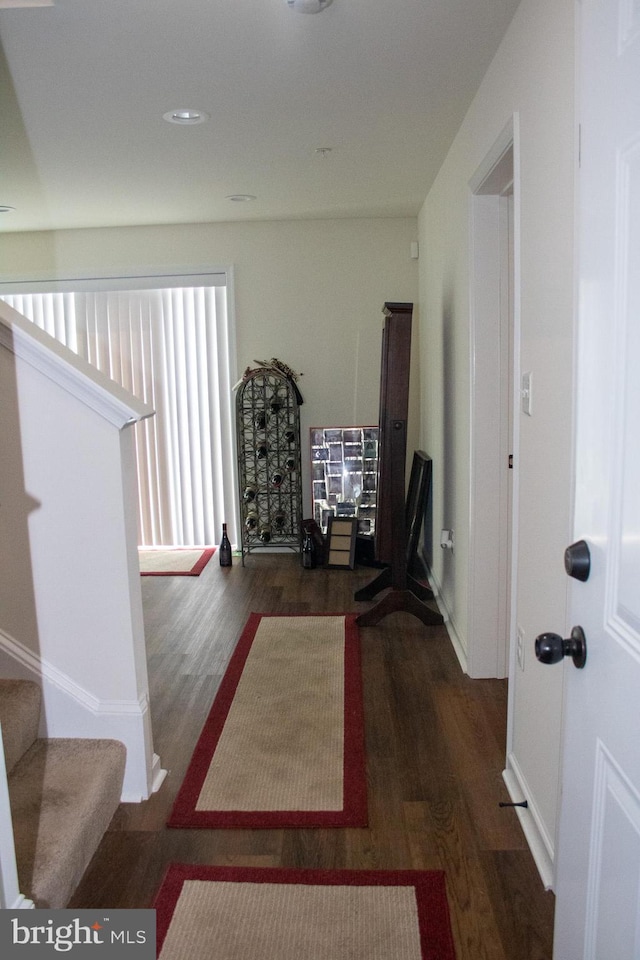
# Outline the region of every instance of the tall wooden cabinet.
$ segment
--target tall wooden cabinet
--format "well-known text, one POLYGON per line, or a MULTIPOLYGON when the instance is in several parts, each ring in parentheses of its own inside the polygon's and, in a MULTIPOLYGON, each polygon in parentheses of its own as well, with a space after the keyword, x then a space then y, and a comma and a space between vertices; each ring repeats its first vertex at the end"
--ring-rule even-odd
POLYGON ((278 370, 268 367, 246 372, 236 396, 236 412, 238 471, 241 523, 240 537, 243 565, 246 554, 254 550, 284 547, 299 551, 301 542, 302 502, 299 404, 293 382, 278 370))
POLYGON ((413 303, 385 303, 383 310, 385 318, 382 342, 380 397, 378 484, 377 490, 376 559, 388 566, 372 582, 355 593, 355 600, 370 600, 383 591, 387 591, 375 605, 356 619, 360 625, 373 626, 390 613, 401 611, 410 613, 429 625, 443 623, 443 618, 435 607, 432 591, 409 574, 407 557, 409 532, 407 523, 405 470, 407 447, 407 423, 409 407, 409 383, 413 303))

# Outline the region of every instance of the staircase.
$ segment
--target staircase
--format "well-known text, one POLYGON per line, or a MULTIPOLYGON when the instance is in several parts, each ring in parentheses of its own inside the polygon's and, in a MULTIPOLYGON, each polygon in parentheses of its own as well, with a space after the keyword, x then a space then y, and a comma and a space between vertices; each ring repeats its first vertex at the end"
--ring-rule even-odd
POLYGON ((113 817, 121 798, 126 754, 124 745, 117 740, 64 738, 44 739, 38 737, 42 693, 36 682, 0 679, 0 714, 20 892, 40 908, 64 908, 68 903, 113 817))

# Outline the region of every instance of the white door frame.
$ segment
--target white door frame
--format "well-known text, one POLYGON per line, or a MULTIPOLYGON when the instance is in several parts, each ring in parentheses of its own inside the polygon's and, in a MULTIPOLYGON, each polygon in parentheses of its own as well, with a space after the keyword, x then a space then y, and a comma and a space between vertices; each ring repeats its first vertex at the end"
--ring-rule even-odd
POLYGON ((513 645, 508 640, 515 636, 518 446, 517 417, 512 416, 506 443, 505 418, 516 409, 520 342, 519 289, 519 228, 518 117, 514 114, 470 181, 470 487, 469 492, 470 514, 467 672, 472 677, 506 677, 513 667, 513 645), (512 396, 508 396, 504 368, 504 348, 501 356, 500 343, 504 327, 502 285, 508 268, 504 256, 505 194, 510 176, 512 180, 513 226, 513 309, 511 339, 512 396), (507 453, 513 453, 512 489, 513 495, 510 507, 507 474, 507 453))

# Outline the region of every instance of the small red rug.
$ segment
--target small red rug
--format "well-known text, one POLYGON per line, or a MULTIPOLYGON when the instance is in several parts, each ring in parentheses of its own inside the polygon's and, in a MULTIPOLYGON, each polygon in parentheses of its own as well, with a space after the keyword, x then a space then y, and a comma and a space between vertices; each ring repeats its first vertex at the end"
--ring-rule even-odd
POLYGON ((225 867, 171 864, 153 904, 157 912, 157 951, 161 960, 246 960, 393 960, 455 960, 444 873, 437 871, 302 870, 298 869, 225 867))
POLYGON ((199 576, 209 561, 215 553, 215 548, 200 549, 186 548, 168 548, 164 550, 160 548, 148 549, 139 548, 139 556, 141 576, 199 576))
POLYGON ((281 616, 253 614, 243 630, 199 739, 167 824, 171 827, 256 828, 366 826, 367 808, 360 642, 354 615, 281 616))

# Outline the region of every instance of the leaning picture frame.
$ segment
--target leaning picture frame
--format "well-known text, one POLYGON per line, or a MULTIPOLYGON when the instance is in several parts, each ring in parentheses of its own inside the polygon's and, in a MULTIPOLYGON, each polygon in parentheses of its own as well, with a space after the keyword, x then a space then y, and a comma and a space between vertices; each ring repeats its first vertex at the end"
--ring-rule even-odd
POLYGON ((358 520, 356 516, 339 516, 331 515, 328 519, 328 524, 326 540, 326 555, 325 567, 330 568, 355 569, 355 551, 358 520))
POLYGON ((407 562, 407 568, 410 573, 414 572, 419 564, 418 548, 421 534, 426 517, 426 513, 431 489, 432 473, 432 460, 424 451, 416 450, 413 456, 412 466, 406 500, 407 562))

